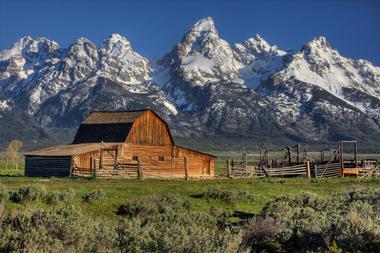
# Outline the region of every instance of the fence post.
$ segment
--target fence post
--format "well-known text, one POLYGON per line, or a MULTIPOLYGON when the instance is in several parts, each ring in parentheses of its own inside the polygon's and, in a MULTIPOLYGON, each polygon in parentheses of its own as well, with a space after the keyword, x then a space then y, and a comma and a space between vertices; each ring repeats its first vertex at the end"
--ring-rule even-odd
POLYGON ((310 167, 310 160, 307 160, 307 174, 308 178, 311 178, 310 167))
POLYGON ((301 163, 300 162, 300 144, 298 144, 296 145, 297 159, 297 164, 301 163))
POLYGON ((138 179, 140 180, 144 179, 143 178, 142 166, 139 158, 137 159, 138 171, 138 179))
POLYGON ((339 143, 339 155, 341 174, 343 178, 344 176, 344 153, 343 155, 344 151, 343 143, 341 140, 339 143))
POLYGON ((231 176, 230 165, 229 159, 226 160, 227 168, 227 175, 230 179, 231 176))
POLYGON ((316 173, 318 173, 317 168, 317 166, 314 162, 314 168, 315 178, 317 179, 318 178, 318 174, 316 173))
POLYGON ((188 157, 186 156, 184 157, 184 161, 185 175, 185 180, 188 180, 188 157))

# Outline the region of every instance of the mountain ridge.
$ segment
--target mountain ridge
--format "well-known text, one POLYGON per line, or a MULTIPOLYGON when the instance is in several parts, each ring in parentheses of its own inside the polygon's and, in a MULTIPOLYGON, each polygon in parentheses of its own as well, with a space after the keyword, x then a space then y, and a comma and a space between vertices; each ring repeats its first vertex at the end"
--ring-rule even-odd
POLYGON ((212 18, 204 18, 194 24, 172 50, 156 60, 149 60, 135 51, 128 39, 118 34, 112 34, 97 46, 84 37, 79 38, 67 48, 61 48, 58 43, 44 38, 33 38, 26 36, 13 44, 10 49, 0 52, 0 95, 33 118, 44 129, 58 131, 73 131, 91 110, 117 110, 151 108, 157 111, 171 125, 174 135, 183 138, 243 138, 258 142, 262 139, 309 142, 320 141, 335 141, 339 139, 359 139, 370 143, 380 140, 380 68, 365 60, 353 60, 343 57, 322 35, 306 43, 299 51, 286 52, 266 42, 259 34, 242 42, 231 45, 220 37, 212 18))

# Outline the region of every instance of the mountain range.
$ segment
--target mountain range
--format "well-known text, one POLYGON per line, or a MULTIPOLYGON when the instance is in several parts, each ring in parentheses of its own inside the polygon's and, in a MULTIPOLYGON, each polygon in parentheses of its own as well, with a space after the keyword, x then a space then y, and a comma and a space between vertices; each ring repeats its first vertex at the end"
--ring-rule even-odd
POLYGON ((175 138, 183 142, 215 143, 218 147, 234 148, 243 145, 250 146, 291 142, 314 143, 327 143, 345 139, 357 139, 369 147, 377 147, 380 140, 380 68, 365 60, 354 60, 344 57, 323 37, 317 37, 306 43, 299 51, 284 51, 268 43, 258 35, 236 44, 232 45, 220 37, 212 18, 204 18, 195 23, 171 51, 156 59, 149 59, 136 52, 126 38, 118 34, 113 34, 99 45, 95 45, 86 38, 80 38, 67 48, 61 48, 59 44, 46 38, 23 37, 8 49, 0 52, 0 146, 14 138, 22 138, 27 144, 40 145, 56 142, 68 142, 81 122, 92 110, 127 110, 149 108, 156 110, 169 124, 175 138))

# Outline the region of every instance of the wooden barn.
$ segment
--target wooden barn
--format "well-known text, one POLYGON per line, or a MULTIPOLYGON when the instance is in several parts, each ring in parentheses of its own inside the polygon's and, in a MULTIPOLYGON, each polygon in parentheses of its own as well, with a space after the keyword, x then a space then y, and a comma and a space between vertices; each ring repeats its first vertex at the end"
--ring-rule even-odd
POLYGON ((153 111, 149 110, 114 112, 100 111, 91 113, 80 126, 72 144, 55 146, 31 152, 25 154, 25 176, 61 176, 65 177, 86 176, 116 177, 141 179, 148 178, 208 178, 214 176, 215 156, 175 145, 167 123, 153 111))

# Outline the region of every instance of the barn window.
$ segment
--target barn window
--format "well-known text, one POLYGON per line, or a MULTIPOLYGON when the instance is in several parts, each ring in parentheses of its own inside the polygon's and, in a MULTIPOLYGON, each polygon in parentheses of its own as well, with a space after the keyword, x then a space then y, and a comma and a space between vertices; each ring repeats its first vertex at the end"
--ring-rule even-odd
POLYGON ((138 161, 138 156, 132 156, 132 160, 137 161, 138 161))
POLYGON ((164 156, 159 156, 159 161, 164 161, 164 156))

